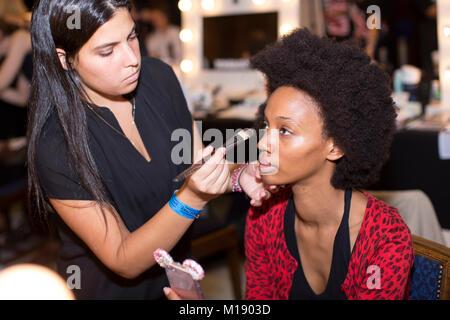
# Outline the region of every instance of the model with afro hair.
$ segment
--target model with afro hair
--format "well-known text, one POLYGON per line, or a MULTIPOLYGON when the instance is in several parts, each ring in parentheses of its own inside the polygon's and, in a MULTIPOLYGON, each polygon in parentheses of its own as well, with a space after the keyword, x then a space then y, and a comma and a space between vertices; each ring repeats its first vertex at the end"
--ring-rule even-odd
MULTIPOLYGON (((323 119, 324 134, 333 138, 345 154, 336 164, 336 169, 332 179, 333 186, 343 189, 350 187, 365 187, 374 182, 387 158, 395 127, 396 112, 391 96, 390 81, 387 75, 361 50, 350 42, 338 45, 328 38, 318 38, 305 29, 301 29, 252 58, 251 64, 266 75, 269 95, 280 87, 289 86, 305 92, 316 101, 323 119)), ((265 104, 260 110, 258 117, 260 127, 261 126, 265 104)))
POLYGON ((375 181, 387 157, 395 128, 396 111, 391 95, 389 78, 361 49, 349 43, 338 43, 326 38, 320 38, 303 29, 299 29, 264 49, 251 59, 252 66, 264 74, 267 81, 268 100, 259 110, 257 125, 268 130, 259 142, 259 170, 263 181, 268 185, 281 185, 288 186, 259 207, 251 207, 247 219, 245 236, 246 258, 246 298, 251 299, 404 299, 409 297, 410 270, 413 262, 413 249, 410 231, 396 209, 360 189, 375 181))

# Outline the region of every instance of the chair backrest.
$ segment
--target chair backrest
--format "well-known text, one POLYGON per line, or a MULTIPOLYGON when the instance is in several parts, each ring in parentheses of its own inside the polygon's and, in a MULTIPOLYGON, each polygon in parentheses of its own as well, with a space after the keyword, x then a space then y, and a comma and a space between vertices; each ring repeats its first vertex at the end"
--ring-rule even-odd
POLYGON ((410 300, 446 300, 450 299, 450 249, 438 243, 413 235, 414 255, 414 263, 412 272, 410 300))

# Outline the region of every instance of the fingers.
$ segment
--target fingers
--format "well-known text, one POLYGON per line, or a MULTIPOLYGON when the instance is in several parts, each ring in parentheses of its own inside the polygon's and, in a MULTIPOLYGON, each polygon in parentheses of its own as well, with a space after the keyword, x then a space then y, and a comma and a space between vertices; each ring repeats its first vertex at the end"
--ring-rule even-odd
MULTIPOLYGON (((190 179, 195 186, 194 188, 202 193, 214 195, 221 194, 225 192, 229 184, 230 175, 230 171, 224 159, 226 152, 226 148, 219 148, 210 159, 205 162, 199 170, 192 175, 190 179)), ((207 155, 211 154, 211 150, 208 149, 203 153, 207 155)))
POLYGON ((224 164, 223 160, 224 152, 225 154, 224 148, 220 148, 212 158, 206 162, 204 166, 208 166, 201 172, 207 175, 203 177, 203 181, 205 185, 215 185, 220 183, 219 181, 220 177, 223 177, 225 173, 229 173, 228 165, 224 164))
POLYGON ((256 178, 261 180, 262 179, 261 177, 261 173, 259 163, 259 161, 257 165, 256 164, 256 169, 255 176, 256 178))
POLYGON ((256 178, 260 180, 261 180, 261 173, 259 167, 259 162, 257 161, 249 163, 249 164, 245 170, 255 177, 256 178))
POLYGON ((214 151, 214 147, 210 145, 203 149, 197 151, 196 157, 198 160, 203 159, 203 158, 208 156, 214 151))
MULTIPOLYGON (((201 176, 201 177, 205 178, 214 173, 215 169, 220 165, 224 166, 225 161, 224 163, 223 157, 224 158, 226 152, 226 148, 218 148, 212 157, 205 162, 202 166, 197 172, 197 176, 201 176)), ((208 155, 212 152, 210 152, 206 154, 208 155)))
POLYGON ((257 195, 251 199, 250 204, 253 206, 258 207, 256 206, 261 206, 263 202, 271 197, 271 192, 270 192, 266 190, 260 190, 257 195))
POLYGON ((225 192, 227 188, 227 181, 229 180, 230 174, 228 168, 224 167, 220 168, 220 167, 216 168, 216 170, 203 181, 203 185, 206 190, 202 191, 211 194, 221 194, 225 192))
POLYGON ((269 191, 272 193, 276 193, 280 190, 280 186, 276 185, 270 185, 269 187, 269 191))
POLYGON ((181 300, 181 298, 170 288, 166 287, 162 289, 164 290, 163 291, 168 300, 181 300))
POLYGON ((262 201, 261 200, 257 200, 253 199, 250 201, 250 205, 256 207, 258 207, 262 205, 262 201))

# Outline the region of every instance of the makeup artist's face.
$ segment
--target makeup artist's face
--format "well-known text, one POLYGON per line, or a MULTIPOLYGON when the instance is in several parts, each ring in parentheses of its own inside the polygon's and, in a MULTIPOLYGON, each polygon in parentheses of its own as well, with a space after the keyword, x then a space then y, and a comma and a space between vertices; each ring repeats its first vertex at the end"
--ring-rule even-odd
POLYGON ((100 27, 82 47, 76 57, 74 62, 74 66, 81 78, 84 86, 87 90, 88 94, 93 91, 103 96, 117 96, 126 94, 132 92, 137 86, 141 62, 141 58, 139 48, 139 44, 135 29, 135 24, 131 17, 130 13, 125 9, 118 9, 112 18, 100 27))
POLYGON ((290 87, 279 87, 269 98, 265 111, 265 123, 267 132, 257 145, 260 151, 260 167, 264 182, 268 184, 276 184, 281 185, 295 183, 301 181, 308 181, 321 173, 325 166, 329 165, 329 160, 336 160, 333 149, 333 142, 322 134, 323 122, 319 112, 319 108, 314 100, 304 92, 290 87))

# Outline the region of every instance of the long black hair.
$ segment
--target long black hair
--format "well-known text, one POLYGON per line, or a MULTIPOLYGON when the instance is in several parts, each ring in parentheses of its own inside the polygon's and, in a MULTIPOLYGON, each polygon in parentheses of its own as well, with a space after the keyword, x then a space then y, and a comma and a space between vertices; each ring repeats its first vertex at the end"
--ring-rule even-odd
POLYGON ((131 9, 129 0, 40 0, 35 3, 33 10, 31 25, 31 31, 33 62, 33 75, 30 102, 28 112, 28 207, 33 217, 37 215, 42 222, 47 221, 47 216, 44 193, 39 181, 36 162, 37 149, 41 132, 47 120, 52 113, 56 114, 63 132, 67 150, 68 160, 78 175, 82 185, 95 201, 101 205, 102 213, 105 204, 111 207, 103 185, 102 180, 89 147, 88 130, 84 105, 89 98, 82 88, 79 76, 70 64, 84 44, 89 40, 96 30, 110 19, 119 8, 131 9), (58 47, 66 52, 67 70, 63 68, 56 51, 58 47), (74 14, 79 16, 80 25, 70 23, 74 14))

